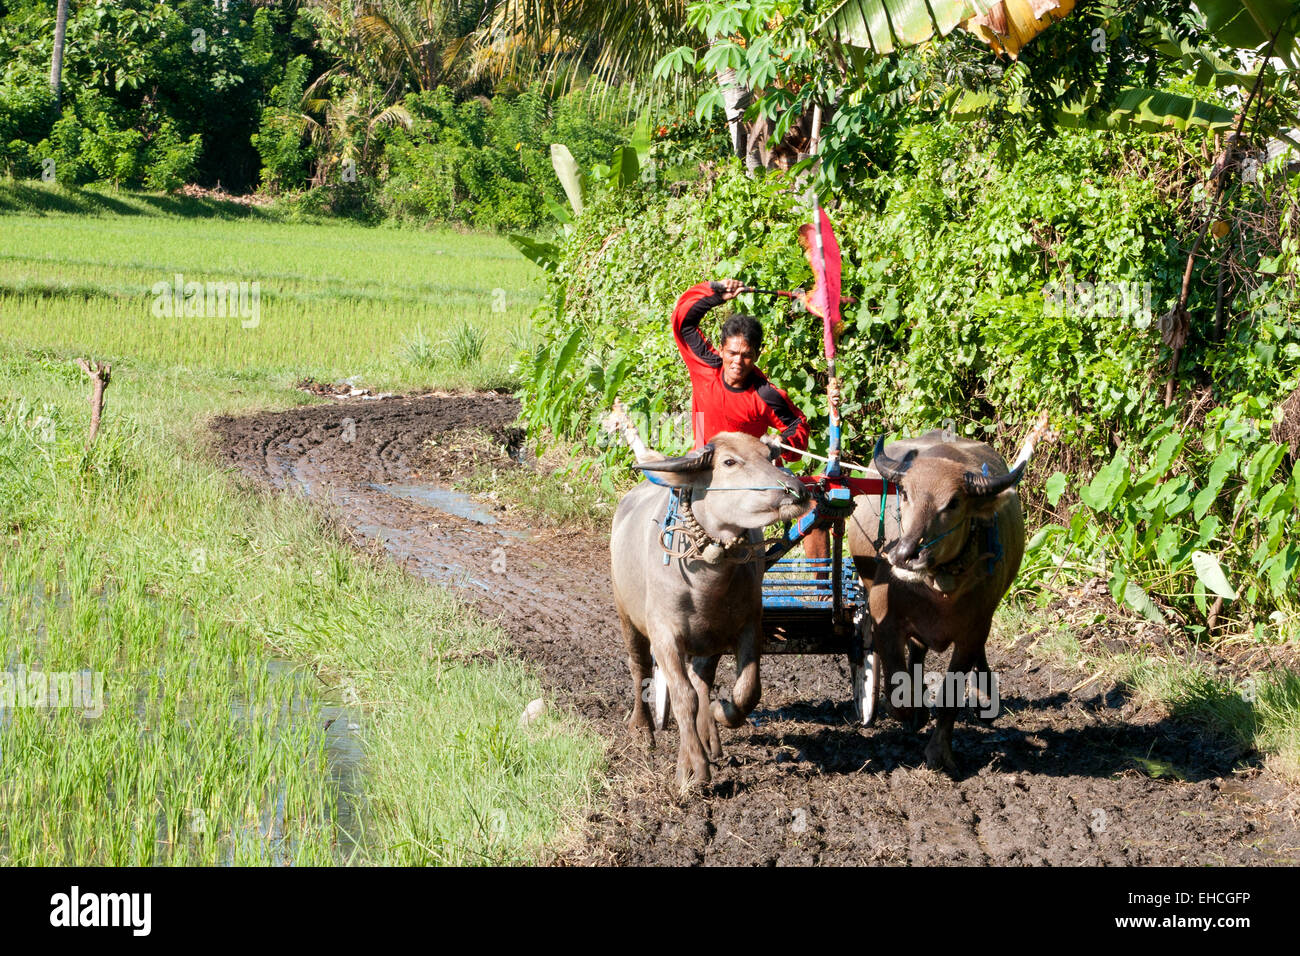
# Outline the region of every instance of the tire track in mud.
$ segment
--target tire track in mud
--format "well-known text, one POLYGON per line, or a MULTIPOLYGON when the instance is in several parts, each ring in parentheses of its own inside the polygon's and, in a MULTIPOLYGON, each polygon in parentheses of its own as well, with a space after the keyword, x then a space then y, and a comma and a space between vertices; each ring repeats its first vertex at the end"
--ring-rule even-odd
MULTIPOLYGON (((310 495, 335 513, 360 542, 378 542, 410 572, 455 590, 487 617, 499 622, 555 700, 588 720, 608 741, 609 788, 601 807, 590 814, 578 846, 565 850, 557 862, 587 864, 867 865, 876 864, 1105 864, 1109 865, 1292 864, 1300 860, 1295 796, 1230 743, 1209 738, 1196 728, 1141 708, 1120 689, 1099 680, 1076 692, 1077 679, 1012 648, 989 647, 990 663, 999 675, 1003 712, 991 726, 962 720, 954 736, 954 750, 964 775, 957 782, 924 768, 922 736, 885 717, 865 731, 852 723, 848 666, 836 657, 769 656, 762 661, 763 698, 747 726, 723 733, 724 755, 706 794, 682 801, 672 787, 677 735, 671 725, 647 752, 624 730, 632 689, 611 597, 606 536, 529 527, 502 504, 486 503, 484 513, 462 517, 386 493, 372 485, 452 477, 473 467, 455 436, 486 433, 497 445, 493 467, 514 467, 516 401, 500 395, 438 395, 333 403, 213 422, 223 456, 253 482, 310 495), (1174 768, 1177 775, 1157 780, 1136 769, 1142 759, 1174 768)), ((726 660, 718 684, 728 685, 726 660)))

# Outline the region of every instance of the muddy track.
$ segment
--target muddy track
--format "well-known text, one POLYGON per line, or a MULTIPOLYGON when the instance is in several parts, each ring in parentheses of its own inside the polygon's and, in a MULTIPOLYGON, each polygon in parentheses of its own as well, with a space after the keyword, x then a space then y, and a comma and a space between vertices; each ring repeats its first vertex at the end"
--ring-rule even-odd
POLYGON ((772 656, 763 660, 763 697, 748 726, 723 733, 724 757, 705 796, 683 801, 671 789, 677 737, 671 726, 652 753, 632 743, 623 725, 630 708, 630 681, 610 595, 607 541, 603 535, 532 528, 504 504, 481 502, 485 512, 463 518, 378 486, 444 481, 477 466, 514 467, 516 402, 500 395, 461 395, 340 402, 213 423, 224 456, 255 482, 308 493, 334 511, 357 538, 379 543, 411 572, 455 589, 503 627, 559 704, 583 716, 607 739, 611 776, 603 807, 591 815, 578 846, 564 851, 559 862, 607 864, 1295 864, 1300 858, 1294 794, 1256 767, 1255 758, 1197 728, 1143 709, 1103 678, 1080 686, 1081 678, 1036 661, 1021 650, 990 647, 990 662, 1001 678, 1002 713, 991 726, 959 721, 953 747, 963 775, 957 782, 924 768, 921 737, 886 716, 866 731, 851 723, 848 668, 841 658, 772 656), (1157 780, 1139 768, 1168 767, 1157 780))

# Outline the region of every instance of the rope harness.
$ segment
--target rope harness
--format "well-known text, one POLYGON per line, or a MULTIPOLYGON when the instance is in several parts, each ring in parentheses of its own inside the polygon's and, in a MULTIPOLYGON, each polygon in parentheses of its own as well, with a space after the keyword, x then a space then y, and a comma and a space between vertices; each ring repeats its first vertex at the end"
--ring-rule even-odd
MULTIPOLYGON (((726 541, 712 537, 698 521, 691 506, 692 490, 688 487, 671 489, 667 513, 661 523, 660 545, 664 552, 663 562, 666 566, 674 556, 683 562, 698 560, 710 565, 717 565, 725 562, 738 564, 750 562, 765 552, 768 542, 764 540, 752 542, 743 537, 734 537, 726 541), (673 537, 678 530, 687 540, 688 544, 683 548, 679 548, 673 537)), ((736 488, 719 490, 769 490, 736 488)))
MULTIPOLYGON (((1000 536, 1000 529, 996 518, 986 521, 971 518, 968 523, 966 543, 959 554, 949 561, 941 565, 937 565, 928 572, 932 580, 945 576, 954 579, 962 577, 981 559, 987 559, 986 573, 992 575, 1004 554, 1000 536)), ((874 545, 878 554, 885 539, 885 521, 888 493, 881 494, 881 507, 878 531, 874 545)), ((918 547, 920 552, 925 552, 962 526, 958 524, 918 547)), ((901 499, 900 484, 895 482, 895 521, 901 530, 901 499)), ((987 477, 989 467, 985 464, 981 468, 987 477)))

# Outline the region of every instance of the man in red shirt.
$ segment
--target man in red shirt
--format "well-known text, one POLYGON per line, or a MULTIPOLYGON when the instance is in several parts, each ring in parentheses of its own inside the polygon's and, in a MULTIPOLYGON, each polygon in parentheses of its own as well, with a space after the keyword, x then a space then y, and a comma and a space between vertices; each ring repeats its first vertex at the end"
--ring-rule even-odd
MULTIPOLYGON (((724 322, 721 332, 721 349, 716 351, 698 328, 707 311, 739 295, 746 286, 739 280, 729 279, 717 282, 702 282, 690 288, 678 299, 672 317, 673 335, 692 379, 692 428, 697 450, 719 432, 736 431, 762 438, 770 427, 776 429, 784 443, 801 450, 808 448, 809 432, 807 419, 783 390, 772 384, 754 364, 762 347, 762 327, 755 318, 745 315, 733 315, 724 322)), ((812 559, 829 556, 829 540, 825 529, 810 533, 804 540, 805 554, 812 559)), ((798 459, 799 455, 787 451, 781 456, 790 462, 798 459)))

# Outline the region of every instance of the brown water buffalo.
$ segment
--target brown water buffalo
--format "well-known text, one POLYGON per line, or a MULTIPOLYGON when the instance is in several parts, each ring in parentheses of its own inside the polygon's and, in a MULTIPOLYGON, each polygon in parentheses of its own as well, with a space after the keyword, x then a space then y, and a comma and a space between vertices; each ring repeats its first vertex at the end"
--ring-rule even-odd
POLYGON ((963 439, 945 440, 945 433, 937 430, 883 447, 878 441, 872 465, 877 474, 899 487, 882 505, 880 496, 858 496, 847 539, 857 572, 868 589, 873 643, 890 709, 907 724, 919 730, 926 720, 925 704, 933 700, 937 708, 937 727, 925 748, 927 766, 957 774, 951 743, 958 702, 965 696, 967 675, 971 675, 986 719, 996 710, 996 688, 984 648, 995 609, 1018 572, 1025 546, 1024 521, 1015 486, 1024 472, 1024 461, 1009 472, 1005 462, 989 445, 963 439), (940 694, 930 681, 928 699, 921 683, 926 651, 942 652, 954 648, 940 694))
POLYGON ((627 649, 634 696, 630 725, 653 745, 653 729, 646 706, 652 671, 651 651, 665 678, 679 733, 677 783, 684 789, 710 780, 708 759, 722 755, 717 721, 731 728, 741 725, 760 697, 761 583, 764 561, 761 529, 767 525, 801 516, 810 504, 802 482, 771 464, 768 447, 756 438, 740 433, 721 433, 702 449, 678 458, 641 462, 636 466, 684 494, 669 553, 661 543, 671 488, 646 482, 624 495, 616 512, 611 533, 611 569, 615 601, 627 649), (719 657, 724 653, 735 653, 738 677, 730 700, 708 701, 719 657))

